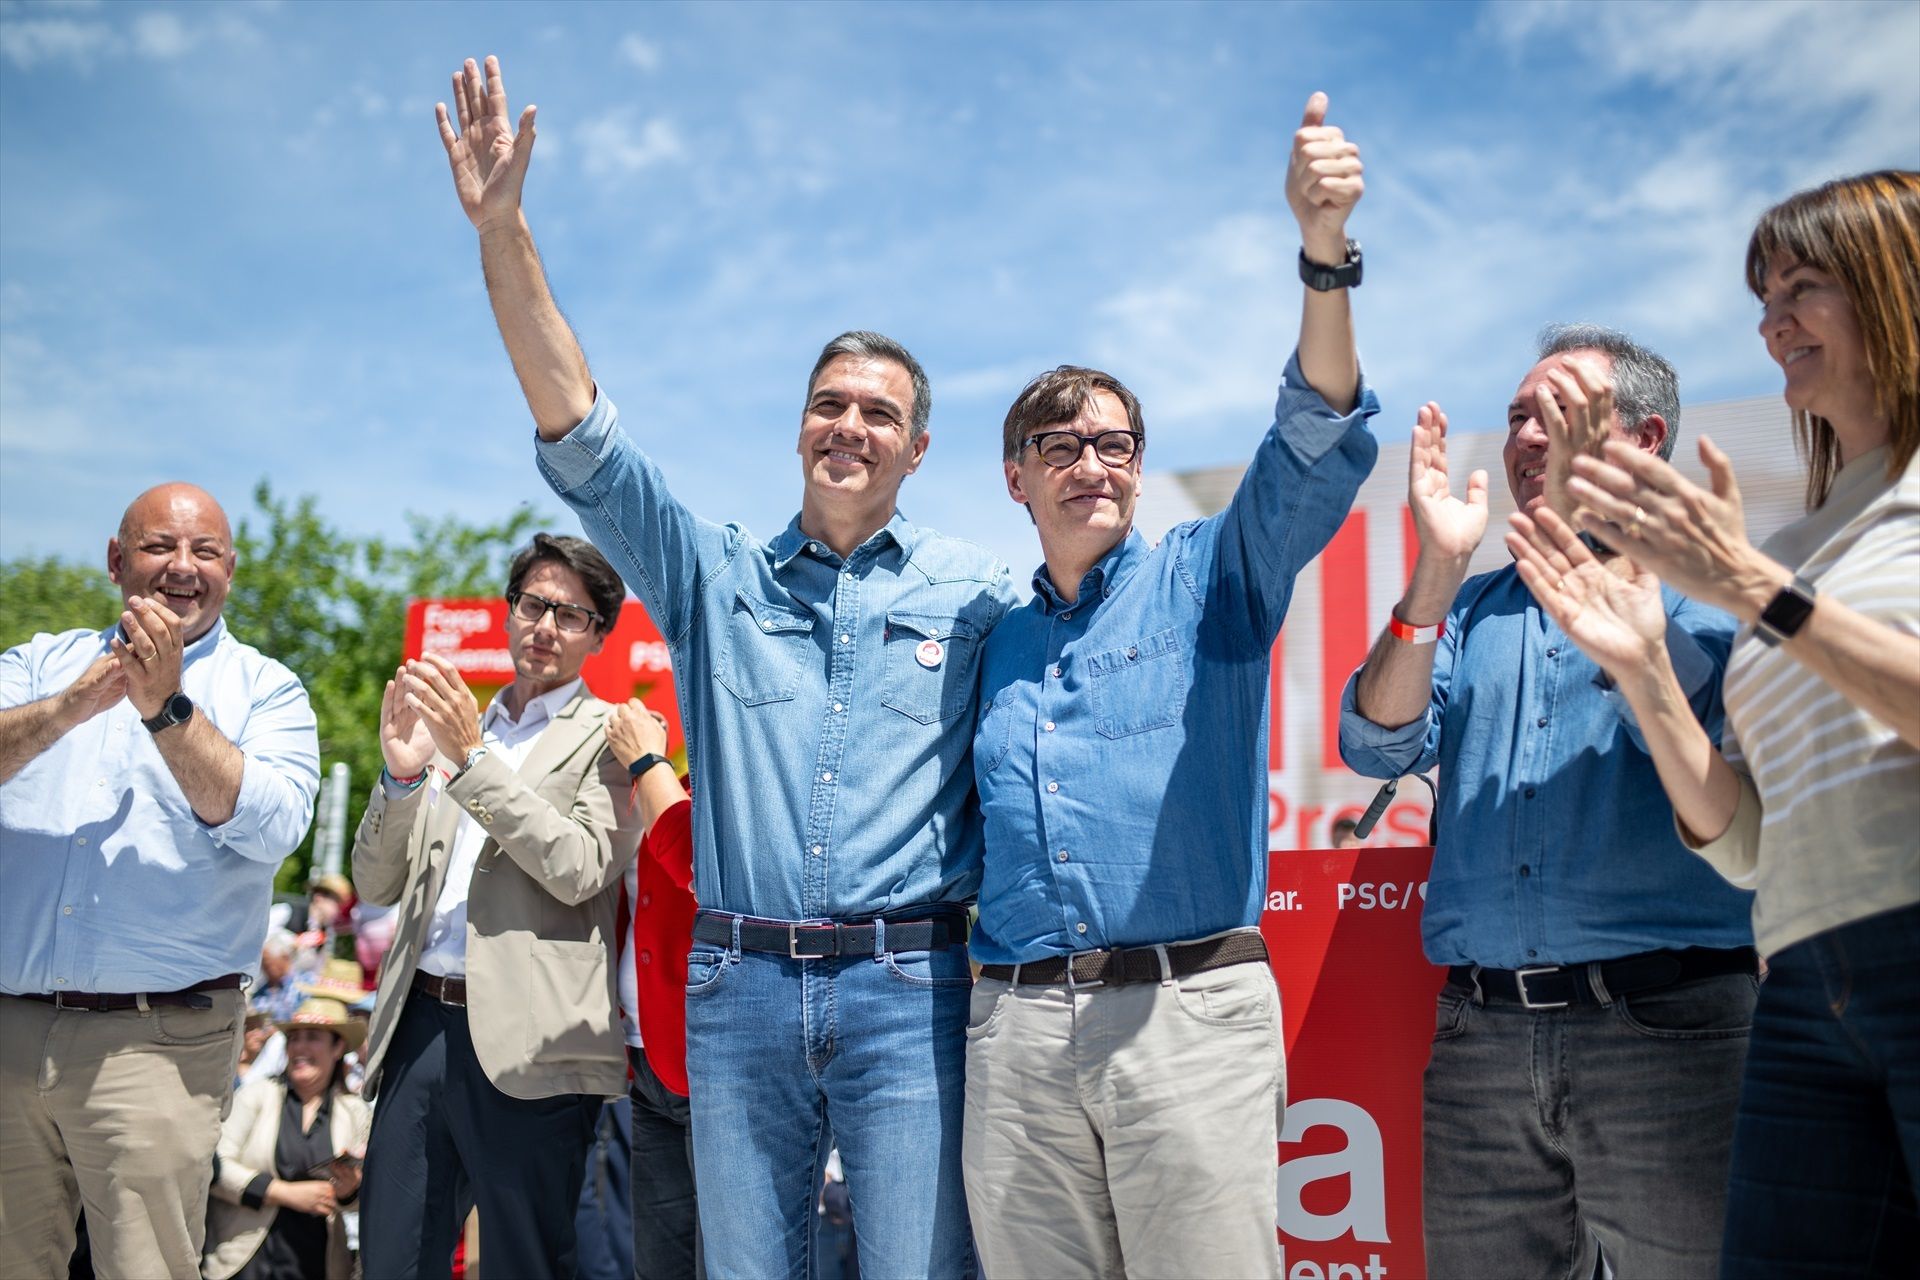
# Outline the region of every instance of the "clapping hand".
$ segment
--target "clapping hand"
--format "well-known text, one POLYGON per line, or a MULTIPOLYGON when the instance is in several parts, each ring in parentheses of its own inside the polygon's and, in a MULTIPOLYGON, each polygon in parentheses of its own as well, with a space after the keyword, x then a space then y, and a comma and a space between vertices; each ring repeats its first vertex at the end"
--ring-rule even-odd
POLYGON ((607 722, 607 742, 615 757, 624 765, 629 766, 647 754, 665 754, 667 743, 667 722, 662 714, 649 708, 637 697, 614 709, 607 722))
POLYGON ((76 727, 113 706, 127 696, 128 684, 117 653, 109 653, 97 659, 60 695, 68 723, 76 727))
POLYGON ((1615 414, 1613 391, 1609 377, 1589 360, 1570 358, 1565 362, 1574 374, 1553 368, 1535 391, 1540 422, 1548 440, 1544 484, 1545 504, 1566 520, 1578 526, 1583 513, 1568 488, 1576 457, 1597 458, 1612 433, 1615 414))
POLYGON ((402 686, 407 671, 404 665, 397 668, 393 679, 386 682, 383 694, 380 728, 380 742, 388 776, 395 778, 415 778, 428 766, 434 754, 435 744, 427 727, 414 705, 405 697, 402 686))
POLYGON ((483 81, 481 70, 471 58, 452 76, 452 91, 460 129, 456 133, 445 103, 436 104, 437 121, 462 207, 476 228, 484 231, 490 223, 518 216, 524 182, 535 137, 534 122, 537 108, 530 104, 522 111, 517 129, 509 123, 508 104, 498 58, 487 56, 483 81))
POLYGON ((399 679, 400 694, 407 704, 416 712, 438 751, 452 761, 463 762, 470 751, 482 744, 478 703, 453 664, 439 654, 428 654, 423 659, 410 661, 403 666, 399 679))
POLYGON ((1448 561, 1466 561, 1484 537, 1488 519, 1488 472, 1476 469, 1468 476, 1464 500, 1452 494, 1447 455, 1448 419, 1438 403, 1430 402, 1418 410, 1409 457, 1408 499, 1421 552, 1448 561))
POLYGON ((1663 661, 1666 618, 1658 576, 1623 558, 1615 567, 1599 561, 1562 518, 1543 505, 1532 518, 1517 512, 1508 517, 1513 530, 1504 537, 1507 548, 1514 555, 1520 578, 1550 617, 1588 657, 1617 680, 1654 662, 1663 661))
POLYGON ((121 636, 114 636, 109 644, 126 682, 126 695, 144 720, 154 718, 173 694, 181 691, 183 638, 180 619, 167 606, 152 598, 131 596, 128 608, 121 616, 121 636))

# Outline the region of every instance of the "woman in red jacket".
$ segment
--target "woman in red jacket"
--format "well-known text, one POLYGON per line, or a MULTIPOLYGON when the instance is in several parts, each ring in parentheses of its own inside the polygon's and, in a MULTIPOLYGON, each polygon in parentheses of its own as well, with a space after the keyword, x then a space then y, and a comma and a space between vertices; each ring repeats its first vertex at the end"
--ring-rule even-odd
POLYGON ((680 1280, 704 1274, 700 1263, 685 1062, 685 987, 695 901, 690 890, 692 872, 689 798, 666 756, 666 721, 636 698, 615 709, 606 726, 609 749, 634 775, 629 803, 638 807, 647 829, 627 885, 633 920, 620 961, 620 992, 630 1068, 631 1138, 631 1188, 635 1274, 638 1280, 680 1280))

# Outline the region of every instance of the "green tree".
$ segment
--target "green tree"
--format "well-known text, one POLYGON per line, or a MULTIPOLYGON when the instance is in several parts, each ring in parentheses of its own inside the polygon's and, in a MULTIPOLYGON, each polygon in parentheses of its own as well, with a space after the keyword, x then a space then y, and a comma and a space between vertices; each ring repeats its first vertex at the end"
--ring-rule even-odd
MULTIPOLYGON (((494 595, 502 589, 510 553, 542 526, 541 516, 525 506, 495 524, 471 524, 454 517, 408 516, 409 537, 398 541, 350 536, 322 516, 313 497, 282 498, 264 480, 254 489, 254 508, 235 523, 236 572, 224 615, 236 637, 285 664, 302 678, 317 719, 323 773, 337 761, 349 764, 352 780, 347 819, 349 832, 357 825, 381 763, 377 724, 384 685, 402 658, 408 601, 416 598, 494 595)), ((12 647, 39 632, 106 626, 120 611, 120 596, 101 569, 50 558, 0 561, 0 647, 12 647)), ((277 888, 303 887, 312 862, 314 834, 312 830, 277 875, 277 888)))

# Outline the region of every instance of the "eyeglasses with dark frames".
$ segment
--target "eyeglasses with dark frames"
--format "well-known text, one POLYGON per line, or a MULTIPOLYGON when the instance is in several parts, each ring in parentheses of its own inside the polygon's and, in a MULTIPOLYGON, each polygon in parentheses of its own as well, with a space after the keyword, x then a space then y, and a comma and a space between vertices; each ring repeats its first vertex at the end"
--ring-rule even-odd
POLYGON ((605 622, 602 614, 579 606, 550 600, 527 592, 516 591, 507 593, 506 599, 514 615, 523 622, 538 624, 549 611, 553 613, 556 627, 563 632, 579 634, 605 622))
POLYGON ((1131 463, 1144 439, 1142 433, 1129 430, 1111 430, 1088 436, 1068 430, 1050 430, 1029 437, 1025 446, 1031 446, 1046 465, 1058 470, 1075 466, 1090 445, 1098 462, 1109 466, 1124 466, 1131 463))

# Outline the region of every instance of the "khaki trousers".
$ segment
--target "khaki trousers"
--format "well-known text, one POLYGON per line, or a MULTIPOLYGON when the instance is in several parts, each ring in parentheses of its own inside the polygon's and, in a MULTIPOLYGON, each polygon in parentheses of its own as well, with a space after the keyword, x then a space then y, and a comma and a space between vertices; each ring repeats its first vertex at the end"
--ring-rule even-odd
POLYGON ((48 1004, 0 995, 0 1277, 58 1277, 66 1275, 80 1209, 85 1208, 94 1267, 101 1280, 149 1280, 198 1277, 213 1156, 230 1095, 240 1047, 243 1001, 239 990, 210 991, 211 1009, 165 1006, 111 1013, 59 1010, 48 1004))
POLYGON ((963 1161, 969 1209, 984 1274, 997 1280, 1025 1277, 1277 1277, 1277 1141, 1285 1096, 1279 994, 1269 966, 1256 961, 1160 982, 1073 989, 982 979, 973 990, 969 1022, 963 1161))

